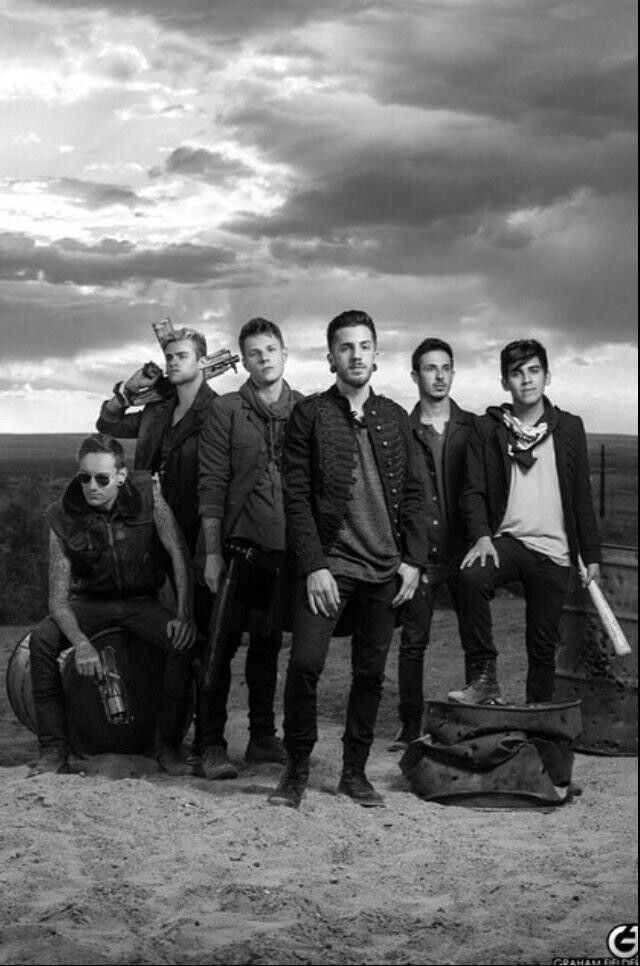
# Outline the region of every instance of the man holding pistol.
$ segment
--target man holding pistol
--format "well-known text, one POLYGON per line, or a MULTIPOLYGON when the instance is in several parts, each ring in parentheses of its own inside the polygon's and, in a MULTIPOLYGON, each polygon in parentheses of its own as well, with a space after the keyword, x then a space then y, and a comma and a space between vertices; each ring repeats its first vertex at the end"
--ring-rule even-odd
POLYGON ((191 608, 191 577, 183 538, 169 507, 149 473, 139 471, 128 476, 121 444, 109 436, 96 434, 83 440, 78 451, 79 469, 62 496, 45 511, 50 527, 49 592, 50 615, 30 633, 30 662, 40 755, 30 774, 67 772, 69 745, 58 655, 69 646, 73 647, 76 667, 81 676, 101 676, 100 657, 90 638, 108 627, 120 626, 144 642, 166 652, 162 695, 157 720, 156 753, 160 767, 174 776, 193 773, 190 764, 181 757, 180 747, 184 729, 190 683, 191 647, 196 637, 191 608), (165 579, 163 547, 171 561, 177 601, 175 614, 158 602, 157 594, 165 579))

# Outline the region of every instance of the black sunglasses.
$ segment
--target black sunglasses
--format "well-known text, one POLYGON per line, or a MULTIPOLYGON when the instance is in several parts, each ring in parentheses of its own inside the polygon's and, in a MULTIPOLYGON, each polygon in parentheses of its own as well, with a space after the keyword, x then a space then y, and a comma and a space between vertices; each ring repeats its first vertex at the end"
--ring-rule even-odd
POLYGON ((87 485, 94 479, 99 487, 104 488, 108 486, 112 479, 112 475, 107 473, 99 473, 93 474, 86 472, 79 472, 76 477, 81 485, 87 485))

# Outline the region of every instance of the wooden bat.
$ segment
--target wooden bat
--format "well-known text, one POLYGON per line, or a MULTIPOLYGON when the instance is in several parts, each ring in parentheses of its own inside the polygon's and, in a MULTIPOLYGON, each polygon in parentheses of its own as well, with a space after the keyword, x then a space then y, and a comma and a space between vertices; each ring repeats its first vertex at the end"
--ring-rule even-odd
MULTIPOLYGON (((597 583, 593 579, 586 586, 603 627, 611 642, 617 656, 625 656, 630 654, 632 650, 624 633, 603 592, 597 583)), ((577 562, 581 578, 586 579, 587 569, 580 555, 577 562)))

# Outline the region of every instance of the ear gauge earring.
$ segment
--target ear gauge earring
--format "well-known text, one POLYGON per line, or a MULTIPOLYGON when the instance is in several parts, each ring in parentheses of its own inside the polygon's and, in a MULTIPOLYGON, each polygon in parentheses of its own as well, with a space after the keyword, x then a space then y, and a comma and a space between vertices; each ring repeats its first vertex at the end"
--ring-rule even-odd
POLYGON ((374 362, 372 366, 372 370, 373 372, 377 371, 378 368, 377 363, 374 362))
POLYGON ((336 368, 335 365, 331 364, 330 367, 330 371, 331 373, 335 373, 336 372, 336 368))

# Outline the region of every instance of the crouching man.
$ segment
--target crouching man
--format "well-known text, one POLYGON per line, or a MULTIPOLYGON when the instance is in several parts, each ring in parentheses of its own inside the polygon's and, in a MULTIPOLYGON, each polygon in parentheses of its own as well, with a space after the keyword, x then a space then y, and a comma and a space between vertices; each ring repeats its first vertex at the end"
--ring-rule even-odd
POLYGON ((101 677, 101 658, 89 639, 99 631, 116 625, 166 653, 163 687, 156 727, 156 757, 161 768, 173 775, 192 774, 192 767, 180 755, 190 681, 192 646, 196 636, 191 611, 191 577, 182 535, 169 508, 149 472, 137 472, 128 477, 122 445, 110 436, 98 434, 85 438, 78 451, 79 470, 61 497, 45 511, 50 527, 49 600, 50 615, 33 630, 30 639, 30 662, 40 755, 30 774, 67 772, 69 747, 62 684, 57 658, 62 651, 72 645, 77 670, 82 676, 101 677), (172 564, 177 600, 175 615, 156 599, 165 578, 162 547, 167 551, 172 564))

